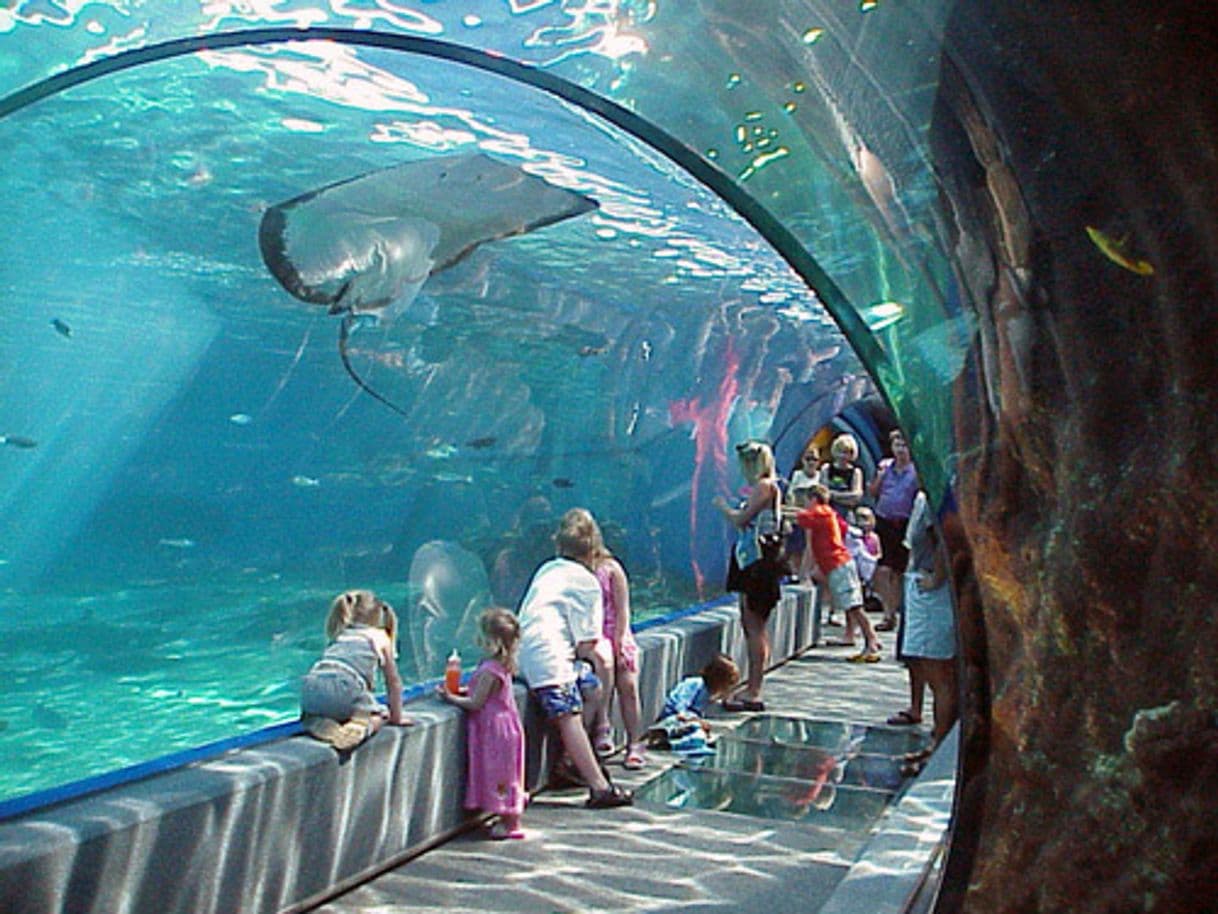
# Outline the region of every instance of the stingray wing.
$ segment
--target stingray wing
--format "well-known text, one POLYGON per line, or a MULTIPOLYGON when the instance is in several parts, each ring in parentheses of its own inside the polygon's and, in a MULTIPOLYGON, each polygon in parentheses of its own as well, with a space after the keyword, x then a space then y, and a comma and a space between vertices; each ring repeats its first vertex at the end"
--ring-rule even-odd
POLYGON ((429 275, 454 264, 481 243, 525 233, 597 208, 596 201, 481 153, 465 153, 411 161, 325 186, 271 207, 264 215, 259 230, 260 251, 269 270, 291 294, 307 302, 330 305, 331 311, 376 312, 393 302, 411 298, 429 275))

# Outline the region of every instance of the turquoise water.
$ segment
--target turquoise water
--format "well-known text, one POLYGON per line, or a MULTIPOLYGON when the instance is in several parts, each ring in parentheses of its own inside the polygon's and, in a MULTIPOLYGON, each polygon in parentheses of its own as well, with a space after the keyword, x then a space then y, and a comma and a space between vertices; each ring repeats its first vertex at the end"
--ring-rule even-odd
MULTIPOLYGON (((322 623, 332 594, 330 586, 251 573, 240 578, 143 583, 119 589, 100 589, 85 596, 41 594, 35 615, 5 602, 0 678, 7 686, 0 696, 0 781, 7 799, 296 719, 299 679, 324 646, 322 623)), ((410 634, 403 633, 399 660, 405 682, 434 678, 442 672, 443 656, 420 666, 410 649, 410 634)), ((644 586, 636 589, 638 621, 678 608, 644 586)), ((408 589, 401 582, 371 580, 363 582, 402 606, 408 589)), ((479 655, 472 644, 460 644, 470 666, 479 655)))
MULTIPOLYGON (((13 684, 0 703, 0 799, 293 718, 296 680, 321 647, 320 627, 329 598, 346 587, 378 588, 403 614, 402 664, 410 680, 429 678, 455 643, 472 659, 468 622, 484 604, 513 605, 563 509, 591 507, 632 575, 640 617, 719 594, 730 535, 710 502, 739 489, 731 442, 768 434, 789 466, 808 433, 876 390, 822 302, 754 230, 680 167, 591 113, 499 75, 383 49, 306 41, 211 50, 142 64, 38 101, 0 119, 0 263, 6 325, 0 348, 0 528, 0 672, 13 684), (476 150, 597 201, 596 211, 484 245, 429 278, 392 319, 354 331, 347 346, 352 368, 403 415, 358 389, 338 358, 339 318, 291 296, 268 271, 258 249, 258 225, 268 207, 324 186, 407 160, 476 150)), ((364 13, 324 12, 332 23, 463 41, 562 75, 673 132, 781 217, 861 309, 895 301, 909 318, 885 329, 885 346, 915 338, 914 301, 936 306, 937 264, 886 249, 875 227, 848 206, 862 191, 822 150, 836 127, 808 90, 807 43, 796 36, 795 54, 733 61, 727 37, 753 25, 747 11, 719 12, 696 31, 672 7, 432 2, 416 16, 397 3, 364 13), (636 64, 682 58, 684 70, 644 76, 636 64)), ((129 47, 181 34, 319 20, 301 4, 201 20, 196 8, 42 14, 31 7, 0 13, 0 93, 129 47)), ((904 123, 889 162, 909 167, 902 202, 907 217, 933 198, 904 123)), ((828 21, 844 38, 862 22, 855 11, 828 21)))

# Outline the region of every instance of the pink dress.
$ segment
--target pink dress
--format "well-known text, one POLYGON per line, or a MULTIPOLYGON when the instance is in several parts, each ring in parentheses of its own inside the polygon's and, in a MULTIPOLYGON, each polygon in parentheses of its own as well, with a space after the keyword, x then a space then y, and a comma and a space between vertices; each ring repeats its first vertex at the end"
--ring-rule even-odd
POLYGON ((601 562, 594 574, 600 584, 603 599, 604 617, 602 636, 611 643, 617 665, 633 672, 638 672, 638 647, 628 626, 620 645, 615 638, 618 610, 614 599, 611 573, 612 561, 601 562))
POLYGON ((499 686, 480 710, 467 714, 468 769, 465 808, 500 814, 521 814, 525 804, 524 775, 524 733, 514 695, 511 676, 499 662, 489 658, 482 661, 476 671, 476 675, 490 675, 499 681, 499 686))

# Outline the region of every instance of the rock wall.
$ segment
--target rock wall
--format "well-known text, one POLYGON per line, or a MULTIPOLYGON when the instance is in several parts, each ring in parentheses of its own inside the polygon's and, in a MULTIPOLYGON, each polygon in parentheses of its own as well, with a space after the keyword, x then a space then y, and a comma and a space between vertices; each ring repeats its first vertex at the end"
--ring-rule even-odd
POLYGON ((958 277, 980 324, 981 350, 955 389, 958 465, 952 552, 969 585, 959 594, 967 696, 960 815, 940 911, 1192 911, 1213 903, 1218 820, 1211 812, 1218 792, 1218 561, 1215 415, 1218 397, 1218 340, 1215 269, 1218 258, 1218 106, 1205 99, 1218 78, 1213 14, 1189 4, 970 2, 957 5, 946 36, 931 140, 958 277))

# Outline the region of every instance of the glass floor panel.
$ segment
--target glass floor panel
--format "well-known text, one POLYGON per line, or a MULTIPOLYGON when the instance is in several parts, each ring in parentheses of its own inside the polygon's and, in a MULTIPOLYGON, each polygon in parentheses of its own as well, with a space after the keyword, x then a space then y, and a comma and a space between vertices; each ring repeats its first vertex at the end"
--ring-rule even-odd
POLYGON ((901 759, 886 755, 835 753, 815 747, 741 740, 725 736, 716 741, 713 755, 699 761, 699 767, 733 770, 815 782, 830 781, 838 785, 862 787, 889 792, 898 791, 904 780, 900 774, 901 759))
POLYGON ((683 761, 636 790, 636 801, 644 805, 672 810, 713 810, 783 821, 803 821, 837 833, 846 846, 867 835, 906 780, 901 773, 902 755, 925 746, 925 734, 837 721, 824 721, 759 715, 718 737, 712 755, 683 761))
POLYGON ((816 720, 765 715, 753 717, 724 736, 729 739, 755 740, 774 743, 817 747, 836 753, 845 752, 897 756, 923 748, 927 742, 925 734, 918 728, 901 728, 878 727, 849 722, 816 720))
POLYGON ((641 787, 635 793, 636 804, 671 810, 711 810, 779 821, 801 821, 838 832, 840 836, 829 844, 844 851, 846 845, 859 845, 885 809, 891 796, 889 792, 838 785, 831 781, 812 782, 737 771, 678 765, 641 787))

